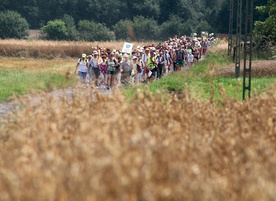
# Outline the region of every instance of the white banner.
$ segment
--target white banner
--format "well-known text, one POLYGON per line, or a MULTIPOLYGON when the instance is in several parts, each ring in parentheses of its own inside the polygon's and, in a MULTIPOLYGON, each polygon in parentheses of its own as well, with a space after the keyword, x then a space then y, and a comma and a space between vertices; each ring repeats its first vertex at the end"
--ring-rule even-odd
POLYGON ((123 47, 122 52, 131 54, 132 52, 133 45, 134 44, 125 42, 123 47))

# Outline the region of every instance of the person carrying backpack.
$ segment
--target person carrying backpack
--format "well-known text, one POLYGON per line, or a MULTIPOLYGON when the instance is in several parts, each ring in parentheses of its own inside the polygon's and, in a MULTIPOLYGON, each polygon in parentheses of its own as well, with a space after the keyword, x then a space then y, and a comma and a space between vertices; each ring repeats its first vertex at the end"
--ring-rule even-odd
POLYGON ((153 51, 150 52, 150 57, 148 57, 147 62, 147 67, 149 70, 148 77, 149 81, 153 81, 155 78, 156 73, 157 69, 157 67, 156 69, 157 63, 155 57, 155 55, 153 51))
POLYGON ((184 68, 184 51, 180 49, 180 46, 177 47, 179 48, 175 50, 175 57, 176 71, 180 71, 183 66, 184 68))
POLYGON ((120 67, 121 67, 122 73, 122 78, 121 76, 122 83, 126 84, 130 82, 131 67, 130 62, 128 59, 128 55, 126 54, 123 55, 123 60, 120 67))
POLYGON ((86 76, 88 72, 88 62, 86 58, 86 54, 83 53, 81 58, 79 58, 77 63, 76 65, 75 72, 76 75, 78 69, 78 75, 80 79, 80 82, 84 83, 85 81, 86 76))

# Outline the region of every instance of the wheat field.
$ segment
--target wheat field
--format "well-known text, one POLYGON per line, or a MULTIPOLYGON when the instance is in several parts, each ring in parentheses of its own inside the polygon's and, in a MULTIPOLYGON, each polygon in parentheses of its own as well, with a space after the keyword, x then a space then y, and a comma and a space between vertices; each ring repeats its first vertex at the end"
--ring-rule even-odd
MULTIPOLYGON (((276 60, 255 60, 257 61, 252 61, 251 72, 252 76, 255 77, 275 77, 276 75, 276 60)), ((213 76, 220 77, 218 76, 227 77, 234 77, 235 73, 235 65, 234 63, 232 64, 227 66, 215 68, 210 74, 212 76, 213 76)), ((244 61, 241 61, 241 73, 242 75, 244 71, 243 66, 244 68, 244 61)), ((247 62, 246 66, 249 67, 249 63, 247 62)))
MULTIPOLYGON (((31 41, 25 40, 8 39, 4 40, 0 40, 0 55, 4 56, 15 57, 27 57, 42 58, 53 59, 58 57, 62 58, 71 57, 80 57, 82 53, 91 54, 96 49, 97 45, 104 49, 108 48, 112 50, 115 49, 121 51, 125 42, 123 41, 96 42, 65 41, 53 41, 33 40, 29 40, 31 41)), ((139 42, 133 42, 135 49, 138 45, 143 46, 149 43, 139 42)), ((153 44, 150 41, 149 44, 153 44)))
POLYGON ((42 104, 35 106, 28 105, 25 99, 19 101, 27 106, 1 126, 0 161, 0 200, 42 200, 49 201, 53 200, 126 201, 165 201, 204 200, 208 201, 237 200, 246 201, 275 200, 276 194, 276 127, 276 96, 273 89, 262 96, 257 96, 244 102, 240 102, 226 97, 216 105, 211 101, 202 101, 191 98, 188 91, 184 91, 182 95, 171 94, 170 96, 163 96, 168 92, 160 91, 155 97, 146 91, 137 91, 137 96, 129 102, 118 90, 113 96, 104 96, 91 89, 84 93, 76 93, 72 99, 65 99, 57 100, 52 97, 48 98, 42 94, 44 98, 42 104))

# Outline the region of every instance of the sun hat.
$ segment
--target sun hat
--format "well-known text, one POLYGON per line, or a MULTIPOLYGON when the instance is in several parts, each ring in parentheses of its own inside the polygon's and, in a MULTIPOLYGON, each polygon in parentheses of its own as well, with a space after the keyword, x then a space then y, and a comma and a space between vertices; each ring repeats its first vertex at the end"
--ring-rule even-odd
POLYGON ((133 56, 132 59, 133 60, 137 59, 137 57, 135 56, 133 56))
POLYGON ((128 55, 126 54, 123 55, 124 58, 128 58, 128 55))
POLYGON ((82 57, 86 57, 86 54, 84 53, 83 52, 82 57))
POLYGON ((95 50, 94 49, 93 54, 97 54, 99 53, 95 50))

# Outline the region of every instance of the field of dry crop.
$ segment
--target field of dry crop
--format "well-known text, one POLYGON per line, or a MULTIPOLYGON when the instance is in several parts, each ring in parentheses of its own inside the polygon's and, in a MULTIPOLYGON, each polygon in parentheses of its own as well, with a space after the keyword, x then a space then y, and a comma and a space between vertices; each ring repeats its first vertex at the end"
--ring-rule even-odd
MULTIPOLYGON (((252 77, 275 77, 276 75, 276 60, 253 60, 252 63, 252 77)), ((235 73, 234 63, 230 65, 226 66, 215 66, 209 74, 210 75, 214 77, 234 77, 235 73)), ((213 48, 209 49, 209 53, 216 53, 220 52, 227 51, 228 47, 228 43, 223 43, 225 44, 220 44, 216 46, 213 48)), ((244 62, 245 61, 241 60, 241 75, 243 75, 243 70, 244 62)), ((249 64, 247 61, 247 66, 248 68, 249 64)))
POLYGON ((128 104, 124 95, 118 92, 113 96, 106 96, 96 95, 92 101, 91 94, 76 94, 72 100, 56 101, 52 98, 45 98, 43 104, 35 107, 28 106, 18 113, 15 119, 0 128, 1 141, 0 146, 0 200, 35 200, 48 201, 53 200, 144 201, 172 201, 195 200, 218 201, 225 200, 258 201, 275 200, 276 194, 276 128, 276 93, 269 92, 265 95, 257 96, 245 102, 227 99, 221 100, 219 107, 211 102, 204 102, 191 98, 188 92, 184 91, 181 99, 174 95, 164 101, 163 92, 153 96, 147 93, 138 91, 137 97, 128 104))
MULTIPOLYGON (((276 60, 258 60, 252 62, 252 77, 275 77, 276 75, 276 60)), ((235 73, 235 69, 234 64, 229 65, 231 66, 226 66, 222 68, 221 67, 214 70, 211 74, 213 76, 232 77, 234 77, 235 73)), ((243 75, 243 61, 241 61, 242 66, 241 71, 241 75, 243 75)), ((246 65, 249 66, 249 64, 246 65)))
POLYGON ((59 58, 49 60, 47 59, 39 59, 23 58, 11 57, 8 57, 0 59, 0 69, 11 70, 33 71, 47 71, 63 73, 64 73, 65 75, 66 71, 72 71, 72 73, 75 68, 77 61, 78 57, 72 58, 63 59, 59 58))
MULTIPOLYGON (((137 95, 129 101, 119 90, 112 96, 101 95, 92 89, 87 89, 87 93, 77 93, 70 99, 63 98, 59 100, 41 93, 42 105, 29 105, 23 97, 18 101, 22 109, 0 125, 0 201, 31 201, 35 200, 48 201, 77 200, 86 201, 182 201, 186 200, 201 201, 273 201, 276 196, 276 137, 276 99, 275 88, 243 102, 225 97, 214 104, 212 96, 209 101, 194 98, 190 91, 184 91, 180 94, 170 94, 165 91, 160 91, 154 96, 146 90, 142 92, 137 89, 137 95)), ((84 43, 52 42, 0 41, 0 54, 8 56, 33 56, 34 52, 39 55, 70 56, 77 58, 80 53, 89 51, 94 44, 84 43), (17 55, 20 46, 25 55, 17 55)), ((22 58, 18 61, 13 61, 12 69, 25 69, 29 71, 50 69, 58 71, 63 59, 47 60, 33 60, 22 58)), ((0 63, 0 68, 9 68, 9 61, 5 60, 0 63)), ((216 72, 220 75, 225 75, 228 68, 221 68, 216 72)), ((211 51, 220 51, 226 45, 222 45, 211 51)), ((67 60, 67 67, 70 68, 71 60, 67 60)), ((225 92, 221 91, 222 97, 225 92)))
MULTIPOLYGON (((98 42, 84 42, 62 41, 53 41, 31 40, 30 41, 22 40, 8 39, 10 40, 0 40, 0 55, 4 56, 15 57, 26 57, 45 58, 52 59, 58 57, 64 58, 65 57, 79 57, 82 53, 91 54, 95 48, 98 44, 98 42)), ((99 45, 103 48, 117 49, 120 50, 122 49, 124 42, 100 42, 99 45)), ((140 43, 134 42, 134 48, 139 45, 142 46, 149 43, 140 43)))

